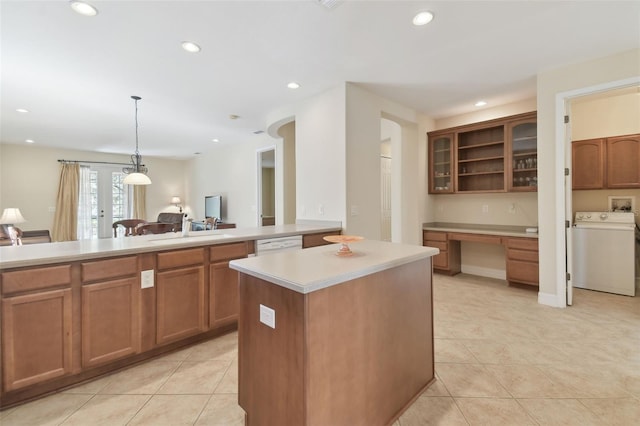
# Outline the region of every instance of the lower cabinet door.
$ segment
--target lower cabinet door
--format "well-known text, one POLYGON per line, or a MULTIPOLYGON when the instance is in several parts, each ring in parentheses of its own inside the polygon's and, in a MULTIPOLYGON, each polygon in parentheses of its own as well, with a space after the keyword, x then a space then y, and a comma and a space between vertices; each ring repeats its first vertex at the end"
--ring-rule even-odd
POLYGON ((4 391, 10 391, 71 373, 72 355, 72 296, 71 289, 64 289, 7 298, 2 301, 2 362, 4 391))
POLYGON ((204 312, 205 312, 204 287, 204 266, 189 267, 157 273, 156 293, 157 299, 157 313, 156 334, 157 344, 163 344, 206 331, 204 312))
POLYGON ((210 328, 214 328, 228 324, 237 321, 239 309, 239 293, 238 272, 229 268, 229 262, 224 261, 210 265, 210 284, 209 317, 209 324, 210 328))
POLYGON ((89 367, 111 361, 140 351, 140 330, 139 323, 140 311, 138 282, 136 278, 127 278, 82 286, 82 361, 83 367, 89 367))

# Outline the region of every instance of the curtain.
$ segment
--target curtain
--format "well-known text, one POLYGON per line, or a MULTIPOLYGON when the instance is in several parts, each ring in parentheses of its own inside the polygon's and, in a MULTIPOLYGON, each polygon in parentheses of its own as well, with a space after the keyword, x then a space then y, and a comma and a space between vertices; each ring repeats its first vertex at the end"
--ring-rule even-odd
POLYGON ((56 202, 56 208, 53 225, 52 236, 52 241, 71 241, 77 239, 78 197, 79 199, 79 183, 80 167, 78 163, 70 164, 62 163, 56 202))
POLYGON ((133 218, 146 220, 146 185, 133 185, 133 218))
POLYGON ((89 166, 80 166, 79 179, 79 191, 78 210, 77 233, 77 239, 90 239, 93 237, 92 222, 91 188, 91 170, 89 166))

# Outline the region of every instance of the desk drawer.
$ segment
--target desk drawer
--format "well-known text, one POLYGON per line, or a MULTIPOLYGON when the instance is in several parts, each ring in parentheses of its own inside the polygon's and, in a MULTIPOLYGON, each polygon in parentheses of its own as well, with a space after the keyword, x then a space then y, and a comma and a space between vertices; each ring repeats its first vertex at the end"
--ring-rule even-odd
POLYGON ((448 249, 448 245, 447 242, 438 241, 426 240, 428 241, 424 241, 424 246, 432 247, 437 248, 442 252, 442 251, 446 251, 448 249))
POLYGON ((442 241, 447 241, 447 233, 445 232, 429 231, 423 231, 423 240, 442 241))
POLYGON ((532 238, 507 238, 506 241, 506 246, 510 249, 520 249, 525 250, 538 251, 538 239, 532 238))
POLYGON ((538 263, 538 251, 533 251, 513 249, 508 249, 507 253, 510 260, 520 260, 529 262, 533 262, 538 263))
POLYGON ((467 241, 491 244, 502 244, 502 238, 499 236, 479 234, 467 233, 449 233, 449 240, 467 241))
POLYGON ((535 285, 538 285, 539 279, 539 272, 538 263, 518 261, 512 260, 507 263, 507 280, 535 285))

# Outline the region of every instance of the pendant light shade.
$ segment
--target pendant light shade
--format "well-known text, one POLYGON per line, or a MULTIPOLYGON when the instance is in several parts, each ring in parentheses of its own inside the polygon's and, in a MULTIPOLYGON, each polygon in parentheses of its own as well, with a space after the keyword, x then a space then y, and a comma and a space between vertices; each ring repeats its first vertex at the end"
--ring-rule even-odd
POLYGON ((138 149, 138 110, 137 106, 138 102, 141 98, 138 96, 130 96, 135 102, 135 124, 136 146, 135 153, 131 157, 132 166, 123 168, 123 172, 128 174, 123 181, 124 184, 133 185, 148 185, 152 183, 150 179, 146 174, 148 170, 146 166, 142 163, 142 159, 138 149))

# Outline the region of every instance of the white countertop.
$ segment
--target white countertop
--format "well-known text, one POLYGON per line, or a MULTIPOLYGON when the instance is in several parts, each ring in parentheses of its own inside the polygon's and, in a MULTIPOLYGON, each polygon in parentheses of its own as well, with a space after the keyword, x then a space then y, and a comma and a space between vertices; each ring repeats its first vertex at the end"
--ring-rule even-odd
POLYGON ((118 256, 171 249, 185 248, 277 237, 336 231, 341 230, 339 226, 324 225, 320 223, 268 226, 262 227, 225 229, 209 231, 191 231, 188 237, 182 237, 180 233, 170 233, 127 237, 99 239, 53 243, 34 244, 19 246, 6 246, 0 247, 0 270, 19 267, 32 266, 97 258, 118 256))
POLYGON ((348 244, 353 252, 352 256, 343 257, 335 255, 340 245, 335 244, 311 248, 303 250, 288 251, 251 258, 234 260, 230 262, 230 267, 241 272, 281 286, 297 292, 305 294, 351 280, 415 261, 433 256, 440 252, 435 248, 368 240, 348 244))

